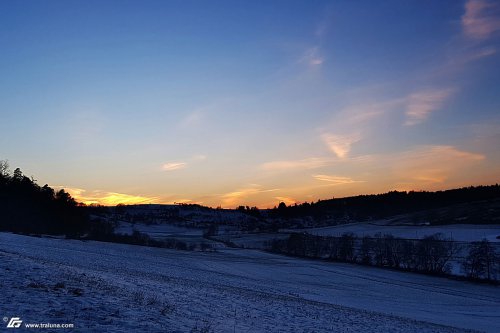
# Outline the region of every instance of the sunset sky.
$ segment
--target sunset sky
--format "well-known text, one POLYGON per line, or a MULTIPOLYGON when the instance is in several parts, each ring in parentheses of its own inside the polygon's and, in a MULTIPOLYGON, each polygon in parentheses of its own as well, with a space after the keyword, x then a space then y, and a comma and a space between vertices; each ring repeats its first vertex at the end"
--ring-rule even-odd
POLYGON ((233 208, 240 204, 270 208, 281 202, 290 203, 395 190, 434 190, 500 182, 500 2, 483 0, 449 1, 133 1, 15 1, 0 1, 0 159, 7 159, 12 169, 19 166, 24 173, 56 188, 66 188, 78 201, 111 204, 191 202, 233 208))

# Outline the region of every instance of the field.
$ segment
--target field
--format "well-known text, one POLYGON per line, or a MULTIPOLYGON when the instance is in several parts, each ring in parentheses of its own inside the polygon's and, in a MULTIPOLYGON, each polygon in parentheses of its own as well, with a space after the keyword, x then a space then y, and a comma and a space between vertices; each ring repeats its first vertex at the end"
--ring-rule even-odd
POLYGON ((383 234, 391 234, 396 237, 411 239, 418 239, 438 233, 442 233, 447 238, 452 238, 456 241, 470 242, 479 241, 483 239, 487 239, 491 242, 500 242, 500 225, 485 225, 457 224, 438 226, 421 226, 415 225, 411 226, 395 225, 387 225, 380 222, 374 223, 360 222, 320 228, 298 229, 294 231, 306 232, 314 235, 325 236, 340 236, 344 233, 353 233, 359 237, 368 236, 373 236, 378 233, 383 234))
POLYGON ((500 291, 498 287, 352 265, 303 260, 264 253, 256 250, 222 249, 214 253, 190 252, 97 242, 32 237, 0 233, 0 290, 2 297, 0 313, 3 317, 19 317, 26 322, 75 323, 75 331, 113 332, 134 331, 203 332, 399 332, 457 332, 471 329, 489 332, 500 332, 500 291))

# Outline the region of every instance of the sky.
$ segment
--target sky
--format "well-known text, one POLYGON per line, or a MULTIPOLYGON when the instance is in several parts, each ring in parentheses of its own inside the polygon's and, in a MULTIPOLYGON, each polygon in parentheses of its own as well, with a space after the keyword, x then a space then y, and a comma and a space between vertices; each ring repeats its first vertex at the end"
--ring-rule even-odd
POLYGON ((232 208, 241 205, 272 207, 283 201, 288 204, 361 194, 380 193, 392 190, 434 190, 499 183, 500 171, 500 2, 491 0, 410 1, 236 1, 6 1, 0 1, 0 158, 43 184, 66 189, 78 200, 87 204, 194 203, 215 207, 232 208))

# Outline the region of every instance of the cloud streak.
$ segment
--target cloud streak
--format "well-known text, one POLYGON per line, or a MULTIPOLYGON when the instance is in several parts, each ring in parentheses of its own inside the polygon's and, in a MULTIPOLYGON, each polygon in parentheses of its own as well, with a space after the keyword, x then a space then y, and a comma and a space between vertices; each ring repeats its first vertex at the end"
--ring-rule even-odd
POLYGON ((290 160, 274 161, 268 162, 261 164, 260 169, 267 171, 274 171, 297 170, 301 170, 316 169, 324 166, 328 164, 329 160, 325 158, 306 158, 308 159, 294 160, 290 160))
POLYGON ((462 17, 461 22, 465 36, 474 39, 483 40, 488 38, 493 34, 500 31, 500 20, 498 3, 485 0, 468 0, 465 6, 465 13, 462 17))
POLYGON ((406 110, 406 116, 407 118, 405 124, 407 126, 413 126, 419 124, 423 122, 428 118, 431 113, 440 109, 444 103, 452 93, 452 89, 440 89, 442 90, 428 91, 423 91, 412 94, 408 96, 406 110))
POLYGON ((350 151, 353 144, 361 140, 361 136, 358 134, 343 135, 339 135, 328 133, 324 133, 322 136, 323 142, 327 145, 331 152, 333 152, 338 158, 343 159, 347 157, 350 151))
POLYGON ((163 164, 162 169, 165 171, 173 171, 183 169, 187 167, 187 163, 185 162, 171 162, 163 164))
POLYGON ((484 155, 461 150, 453 146, 443 145, 432 145, 428 146, 421 146, 406 152, 391 157, 383 158, 390 163, 389 167, 392 171, 394 177, 399 180, 408 184, 413 184, 413 189, 424 186, 426 187, 438 184, 443 184, 452 177, 460 174, 467 168, 480 162, 486 158, 484 155))
POLYGON ((310 48, 306 50, 299 62, 308 64, 308 65, 312 67, 316 67, 322 65, 324 61, 324 57, 321 55, 319 47, 315 46, 310 48))
POLYGON ((157 203, 159 200, 159 198, 146 196, 125 194, 123 193, 100 191, 98 190, 89 192, 84 189, 79 188, 75 188, 64 186, 54 186, 54 188, 65 189, 76 201, 84 203, 88 205, 93 204, 98 204, 108 206, 114 206, 118 204, 134 204, 157 203))
POLYGON ((234 207, 238 205, 238 204, 242 204, 248 202, 249 197, 264 193, 274 192, 280 189, 262 189, 260 185, 255 184, 249 187, 238 189, 234 191, 227 193, 221 196, 222 202, 223 207, 234 207))
POLYGON ((281 202, 285 203, 288 206, 296 203, 298 202, 294 199, 289 197, 278 196, 274 198, 281 202))
POLYGON ((199 163, 206 160, 207 159, 207 155, 201 154, 197 154, 192 156, 192 157, 188 159, 189 163, 187 162, 175 161, 177 162, 168 162, 162 165, 162 170, 167 172, 179 170, 187 168, 189 164, 190 165, 194 164, 199 163))
POLYGON ((356 183, 365 182, 363 181, 355 180, 349 177, 344 177, 340 176, 330 175, 316 174, 318 175, 313 175, 313 178, 319 181, 326 182, 330 184, 331 185, 340 185, 356 183))
POLYGON ((187 129, 188 128, 190 129, 198 127, 203 121, 207 108, 200 108, 186 115, 184 119, 180 122, 180 126, 187 129))

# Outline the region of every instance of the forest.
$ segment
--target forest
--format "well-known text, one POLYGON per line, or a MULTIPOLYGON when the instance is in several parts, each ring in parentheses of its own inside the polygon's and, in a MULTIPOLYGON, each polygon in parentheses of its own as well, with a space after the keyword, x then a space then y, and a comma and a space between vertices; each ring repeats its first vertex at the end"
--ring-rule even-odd
POLYGON ((7 161, 0 161, 0 231, 7 231, 31 234, 65 235, 69 237, 78 237, 89 231, 90 226, 88 215, 83 205, 79 204, 63 189, 56 191, 47 185, 39 186, 34 178, 25 176, 18 167, 11 174, 7 161))
MULTIPOLYGON (((487 186, 473 186, 434 192, 426 191, 391 191, 383 194, 363 195, 341 198, 335 198, 308 203, 297 204, 288 206, 282 202, 270 212, 272 216, 284 218, 297 218, 310 216, 317 220, 332 219, 347 219, 359 221, 386 218, 392 216, 436 209, 449 206, 474 202, 500 199, 500 186, 496 184, 487 186)), ((490 223, 489 218, 485 218, 478 223, 490 223)), ((440 221, 443 225, 449 222, 444 218, 440 221)))

